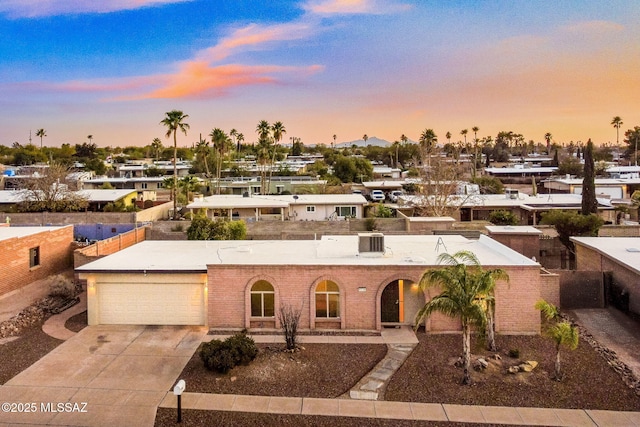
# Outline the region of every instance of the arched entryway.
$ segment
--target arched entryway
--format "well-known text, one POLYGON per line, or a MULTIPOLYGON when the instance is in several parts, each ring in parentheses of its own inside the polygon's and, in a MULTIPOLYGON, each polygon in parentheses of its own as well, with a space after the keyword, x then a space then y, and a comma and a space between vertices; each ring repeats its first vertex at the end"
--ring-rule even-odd
POLYGON ((383 326, 392 326, 402 324, 412 324, 416 313, 424 304, 424 298, 423 293, 414 281, 407 279, 397 279, 388 283, 384 289, 380 297, 380 319, 383 326))

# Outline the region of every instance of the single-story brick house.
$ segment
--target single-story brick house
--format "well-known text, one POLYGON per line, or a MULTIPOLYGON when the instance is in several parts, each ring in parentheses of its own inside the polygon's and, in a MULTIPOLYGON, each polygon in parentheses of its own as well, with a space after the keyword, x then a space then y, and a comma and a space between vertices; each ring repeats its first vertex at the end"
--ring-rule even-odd
MULTIPOLYGON (((88 324, 182 324, 205 325, 216 329, 279 328, 278 311, 286 305, 301 309, 300 328, 310 330, 322 329, 376 331, 387 325, 411 324, 418 309, 438 292, 432 289, 426 294, 416 285, 425 269, 437 267, 436 257, 443 252, 454 253, 463 249, 475 252, 484 268, 504 268, 510 276, 510 283, 499 283, 496 289, 496 330, 500 333, 533 334, 540 332, 540 316, 533 306, 540 298, 555 300, 558 289, 558 276, 545 277, 538 263, 485 236, 472 241, 458 235, 436 236, 429 235, 384 236, 375 232, 350 236, 324 236, 321 240, 291 241, 145 241, 114 254, 77 268, 76 272, 88 285, 88 324)), ((459 321, 434 315, 425 326, 432 331, 459 330, 459 321)))
POLYGON ((0 298, 16 292, 20 292, 22 288, 31 283, 70 268, 72 264, 73 225, 57 227, 52 226, 38 227, 4 226, 0 228, 0 288, 0 298))

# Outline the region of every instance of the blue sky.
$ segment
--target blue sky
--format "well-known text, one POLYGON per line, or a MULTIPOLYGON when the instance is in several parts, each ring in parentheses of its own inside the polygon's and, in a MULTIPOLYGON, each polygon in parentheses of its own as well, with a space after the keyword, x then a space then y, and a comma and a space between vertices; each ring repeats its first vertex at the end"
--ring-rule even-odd
POLYGON ((610 124, 613 115, 623 117, 623 129, 640 124, 640 4, 636 1, 530 1, 306 0, 297 1, 193 0, 114 0, 110 1, 0 0, 0 106, 5 110, 0 121, 0 144, 28 143, 29 133, 43 127, 48 132, 43 144, 82 143, 90 133, 99 146, 145 145, 165 134, 159 123, 167 110, 180 109, 189 115, 190 132, 178 142, 187 146, 216 127, 241 131, 249 143, 256 138, 255 125, 261 120, 284 122, 287 130, 285 140, 295 135, 307 143, 329 143, 335 133, 339 142, 360 139, 364 133, 392 141, 404 134, 415 141, 424 128, 433 128, 443 142, 447 130, 460 140, 460 130, 479 126, 478 136, 496 135, 500 130, 512 130, 538 142, 550 131, 558 143, 591 139, 598 143, 615 142, 615 131, 610 124))

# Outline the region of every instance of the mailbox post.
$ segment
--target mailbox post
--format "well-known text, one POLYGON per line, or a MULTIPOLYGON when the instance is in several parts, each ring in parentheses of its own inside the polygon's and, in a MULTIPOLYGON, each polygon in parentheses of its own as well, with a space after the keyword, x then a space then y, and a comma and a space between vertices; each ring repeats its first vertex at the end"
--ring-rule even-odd
POLYGON ((186 385, 185 381, 183 380, 179 380, 174 387, 173 392, 177 397, 177 423, 181 423, 181 396, 185 389, 186 385))

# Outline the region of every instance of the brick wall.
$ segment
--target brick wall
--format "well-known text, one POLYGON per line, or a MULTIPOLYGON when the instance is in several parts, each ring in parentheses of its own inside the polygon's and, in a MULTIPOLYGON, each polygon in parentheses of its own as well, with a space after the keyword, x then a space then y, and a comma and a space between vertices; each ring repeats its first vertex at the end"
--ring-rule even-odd
POLYGON ((43 212, 39 213, 14 213, 8 214, 13 225, 29 225, 33 226, 56 225, 81 224, 89 224, 104 223, 108 224, 135 223, 135 213, 84 212, 74 213, 60 213, 43 212))
POLYGON ((72 266, 72 258, 73 226, 68 226, 52 231, 45 231, 25 237, 8 239, 0 242, 0 289, 0 296, 16 290, 30 283, 64 271, 72 266), (30 268, 30 248, 39 247, 40 259, 40 266, 30 268))
POLYGON ((73 261, 74 269, 102 257, 112 254, 142 241, 146 240, 146 234, 148 227, 140 227, 130 231, 108 239, 100 241, 80 249, 73 251, 73 261))
POLYGON ((560 299, 558 303, 547 300, 555 305, 565 309, 598 308, 602 308, 606 305, 604 293, 603 275, 601 270, 553 270, 553 272, 558 274, 560 279, 560 299))
MULTIPOLYGON (((258 280, 267 280, 274 286, 277 314, 280 303, 302 308, 300 329, 322 329, 325 322, 315 319, 315 286, 322 280, 330 280, 339 285, 341 315, 338 323, 333 322, 332 326, 353 330, 380 330, 380 296, 386 285, 395 280, 402 279, 417 282, 425 268, 420 266, 292 266, 288 265, 270 266, 227 266, 211 265, 208 272, 208 325, 213 328, 244 328, 250 326, 250 287, 258 280), (359 291, 362 287, 366 288, 365 292, 359 291)), ((496 330, 500 333, 540 333, 540 315, 534 308, 535 303, 540 297, 540 269, 536 267, 509 268, 511 284, 499 283, 496 290, 497 306, 496 330)), ((459 321, 438 314, 431 317, 426 327, 432 331, 444 331, 459 330, 459 321)), ((439 292, 431 288, 425 297, 419 289, 412 288, 415 300, 404 307, 419 306, 439 292)), ((415 313, 405 313, 405 322, 411 323, 415 313)))
POLYGON ((560 275, 555 272, 551 272, 541 268, 540 283, 540 297, 546 301, 558 307, 562 306, 561 305, 561 294, 560 275))

